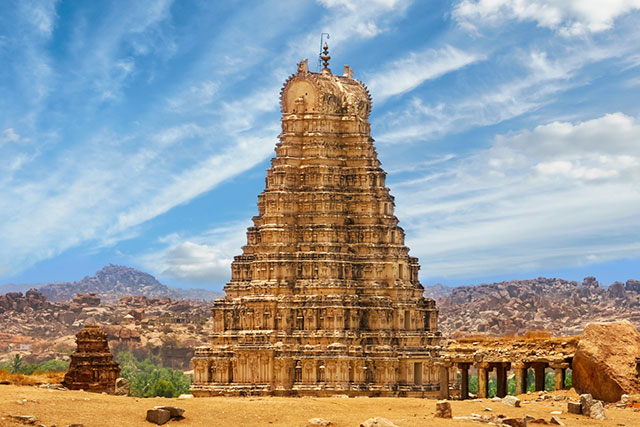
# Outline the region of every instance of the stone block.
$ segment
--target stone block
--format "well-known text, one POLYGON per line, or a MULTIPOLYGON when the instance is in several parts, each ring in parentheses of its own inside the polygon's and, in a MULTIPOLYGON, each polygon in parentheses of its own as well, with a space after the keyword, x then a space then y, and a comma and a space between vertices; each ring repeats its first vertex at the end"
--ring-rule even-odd
POLYGON ((373 417, 361 423, 360 427, 398 427, 398 426, 387 419, 382 417, 373 417))
POLYGON ((520 407, 521 403, 520 399, 516 397, 511 395, 508 395, 503 398, 501 402, 506 405, 514 407, 520 407))
POLYGON ((507 425, 513 427, 525 427, 525 422, 524 418, 505 418, 500 422, 504 425, 507 425))
POLYGON ((594 403, 593 398, 590 394, 581 394, 580 397, 581 410, 582 414, 586 416, 590 416, 590 411, 593 404, 594 403))
POLYGON ((185 411, 184 409, 172 406, 155 406, 154 409, 163 409, 169 411, 171 419, 172 418, 182 418, 185 411))
POLYGON ((555 416, 552 416, 550 420, 550 424, 553 424, 561 426, 565 426, 565 425, 562 421, 558 416, 554 415, 555 416))
POLYGON ((602 420, 606 419, 604 406, 602 402, 600 401, 595 401, 591 407, 590 410, 590 417, 594 419, 597 419, 602 420))
POLYGON ((436 403, 436 409, 435 416, 439 418, 452 418, 452 414, 450 402, 446 401, 439 401, 437 402, 436 403))
POLYGON ((312 418, 307 421, 307 423, 306 427, 330 427, 334 425, 331 421, 321 418, 312 418))
POLYGON ((571 402, 567 402, 567 411, 568 413, 577 414, 582 414, 581 403, 579 402, 573 402, 569 401, 571 402))
POLYGON ((150 422, 158 425, 162 425, 168 422, 171 418, 170 411, 163 409, 151 409, 147 411, 146 420, 150 422))
POLYGON ((125 378, 120 377, 116 379, 115 388, 115 394, 121 396, 128 396, 130 391, 130 384, 129 380, 125 378))
POLYGON ((8 419, 9 418, 19 423, 23 424, 32 425, 36 423, 37 419, 35 416, 27 415, 8 415, 8 419))

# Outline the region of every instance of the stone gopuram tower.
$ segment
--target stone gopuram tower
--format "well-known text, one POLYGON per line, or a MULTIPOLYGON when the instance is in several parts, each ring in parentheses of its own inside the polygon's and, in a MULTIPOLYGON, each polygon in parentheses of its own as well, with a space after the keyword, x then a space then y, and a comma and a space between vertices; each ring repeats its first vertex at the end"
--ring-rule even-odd
POLYGON ((281 93, 282 131, 266 180, 266 188, 258 197, 259 212, 247 232, 247 244, 232 264, 232 279, 225 287, 226 296, 214 302, 211 345, 195 350, 193 394, 197 396, 228 394, 316 395, 422 396, 438 387, 437 369, 432 364, 440 339, 435 301, 423 298, 423 288, 418 279, 418 261, 404 244, 404 232, 394 214, 394 200, 385 184, 385 172, 381 169, 370 133, 371 98, 365 86, 353 77, 351 68, 345 65, 342 77, 331 73, 325 44, 324 69, 319 73, 309 72, 306 59, 298 65, 298 71, 287 80, 281 93))

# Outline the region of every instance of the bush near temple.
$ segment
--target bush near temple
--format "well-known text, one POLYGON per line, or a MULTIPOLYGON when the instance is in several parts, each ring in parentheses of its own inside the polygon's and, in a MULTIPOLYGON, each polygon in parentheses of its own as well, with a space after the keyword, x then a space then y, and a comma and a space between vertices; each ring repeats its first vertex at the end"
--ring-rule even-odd
POLYGON ((130 381, 130 395, 140 397, 177 397, 181 394, 188 393, 191 382, 191 378, 181 371, 161 366, 160 362, 154 358, 147 358, 143 360, 139 360, 131 352, 121 352, 116 357, 121 369, 120 375, 130 381))

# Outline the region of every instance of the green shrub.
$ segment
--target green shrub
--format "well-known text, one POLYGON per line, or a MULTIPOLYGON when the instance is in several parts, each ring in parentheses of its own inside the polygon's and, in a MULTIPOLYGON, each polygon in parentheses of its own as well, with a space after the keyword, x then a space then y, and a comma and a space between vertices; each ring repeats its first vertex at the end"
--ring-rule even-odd
POLYGON ((139 360, 130 352, 126 351, 118 353, 116 359, 120 364, 121 371, 120 376, 126 378, 130 381, 130 391, 131 395, 141 397, 175 397, 188 392, 191 384, 191 378, 187 376, 181 371, 161 366, 160 361, 156 358, 147 358, 143 360, 139 360))

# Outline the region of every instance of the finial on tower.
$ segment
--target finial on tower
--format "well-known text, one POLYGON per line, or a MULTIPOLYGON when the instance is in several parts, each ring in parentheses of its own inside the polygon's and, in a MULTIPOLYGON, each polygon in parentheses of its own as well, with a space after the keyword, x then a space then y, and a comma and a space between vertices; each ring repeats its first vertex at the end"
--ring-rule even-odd
POLYGON ((328 71, 329 61, 331 58, 329 55, 327 43, 325 41, 323 48, 323 54, 320 58, 322 59, 324 68, 323 69, 328 71))
POLYGON ((320 68, 321 62, 324 66, 323 71, 331 72, 328 67, 330 58, 332 58, 328 54, 328 46, 325 40, 330 38, 330 35, 327 33, 321 33, 320 48, 320 52, 318 58, 317 72, 321 72, 320 68))

